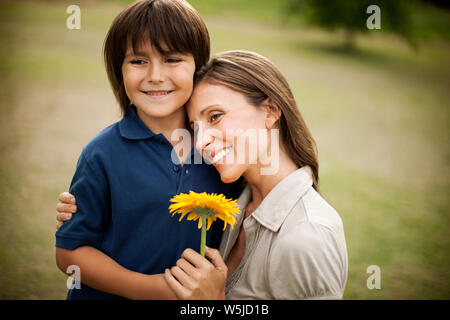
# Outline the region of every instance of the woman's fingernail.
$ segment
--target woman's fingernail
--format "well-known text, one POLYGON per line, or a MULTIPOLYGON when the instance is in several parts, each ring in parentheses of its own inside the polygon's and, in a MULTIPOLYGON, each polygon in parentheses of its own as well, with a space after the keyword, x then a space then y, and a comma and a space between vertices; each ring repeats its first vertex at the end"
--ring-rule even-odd
POLYGON ((68 213, 67 213, 64 215, 65 219, 71 219, 72 218, 72 214, 68 213))

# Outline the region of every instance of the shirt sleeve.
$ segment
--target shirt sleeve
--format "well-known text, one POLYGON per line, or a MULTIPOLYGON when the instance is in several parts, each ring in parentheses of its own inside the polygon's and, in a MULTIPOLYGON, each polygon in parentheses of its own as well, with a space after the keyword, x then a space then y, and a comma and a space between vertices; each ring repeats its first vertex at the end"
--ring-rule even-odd
POLYGON ((272 296, 276 299, 342 299, 346 280, 345 252, 341 249, 336 232, 325 226, 306 221, 299 224, 296 232, 292 232, 284 236, 273 250, 269 262, 269 284, 272 296))
POLYGON ((110 217, 110 207, 108 182, 100 161, 93 158, 89 162, 84 150, 78 161, 75 173, 70 186, 69 192, 75 196, 77 204, 77 212, 72 215, 72 219, 63 223, 56 233, 56 247, 73 250, 81 246, 91 246, 98 249, 101 245, 106 226, 110 217))

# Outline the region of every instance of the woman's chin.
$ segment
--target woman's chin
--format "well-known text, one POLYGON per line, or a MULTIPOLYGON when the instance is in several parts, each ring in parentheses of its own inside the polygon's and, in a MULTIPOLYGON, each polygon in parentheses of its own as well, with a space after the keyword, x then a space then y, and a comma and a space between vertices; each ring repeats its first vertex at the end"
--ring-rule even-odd
POLYGON ((223 183, 232 183, 236 181, 240 178, 241 175, 236 173, 231 172, 231 170, 226 170, 225 168, 221 170, 219 170, 219 172, 220 176, 223 183))

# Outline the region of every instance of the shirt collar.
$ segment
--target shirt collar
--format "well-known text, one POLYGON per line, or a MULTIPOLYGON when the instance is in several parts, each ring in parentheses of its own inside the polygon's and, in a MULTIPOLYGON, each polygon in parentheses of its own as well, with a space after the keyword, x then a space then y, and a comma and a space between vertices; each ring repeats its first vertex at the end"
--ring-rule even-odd
MULTIPOLYGON (((305 166, 291 173, 275 186, 263 200, 257 209, 250 215, 262 225, 273 232, 277 232, 287 216, 295 205, 311 187, 313 183, 312 176, 312 171, 309 166, 305 166)), ((245 190, 238 202, 241 206, 241 208, 245 208, 251 198, 251 191, 248 185, 248 190, 245 190)))
POLYGON ((121 136, 128 139, 135 140, 141 140, 151 138, 157 135, 151 131, 139 118, 137 114, 136 108, 134 105, 130 105, 130 107, 127 113, 123 119, 119 123, 119 128, 121 136))

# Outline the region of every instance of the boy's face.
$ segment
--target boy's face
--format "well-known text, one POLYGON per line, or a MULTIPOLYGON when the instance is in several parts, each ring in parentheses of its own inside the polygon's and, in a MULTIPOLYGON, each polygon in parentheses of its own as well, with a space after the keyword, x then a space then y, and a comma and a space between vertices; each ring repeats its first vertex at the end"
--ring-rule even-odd
POLYGON ((136 52, 134 53, 130 44, 127 49, 122 66, 122 73, 125 90, 130 100, 136 107, 141 115, 154 119, 168 117, 183 106, 191 96, 193 88, 193 78, 195 70, 195 62, 192 54, 183 54, 175 53, 164 56, 151 46, 147 41, 145 45, 139 46, 136 52))

